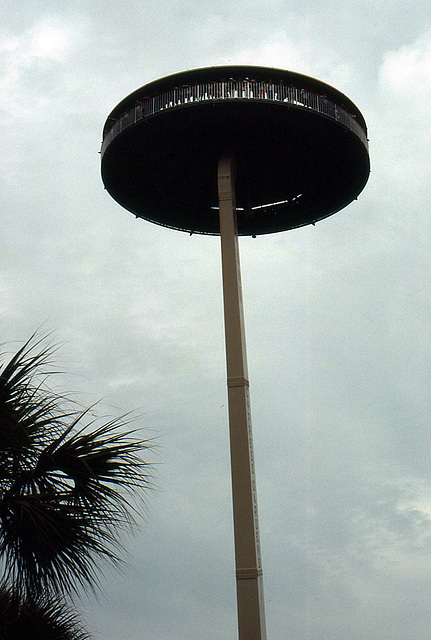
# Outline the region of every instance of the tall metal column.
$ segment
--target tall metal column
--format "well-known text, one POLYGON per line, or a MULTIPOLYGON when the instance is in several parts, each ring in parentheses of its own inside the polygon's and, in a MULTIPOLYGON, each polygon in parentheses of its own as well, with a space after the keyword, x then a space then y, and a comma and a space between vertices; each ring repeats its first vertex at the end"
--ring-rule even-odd
POLYGON ((239 640, 266 640, 263 588, 254 466, 247 364, 238 241, 234 185, 235 180, 233 159, 224 155, 219 161, 218 170, 218 186, 223 283, 229 417, 235 548, 239 640))

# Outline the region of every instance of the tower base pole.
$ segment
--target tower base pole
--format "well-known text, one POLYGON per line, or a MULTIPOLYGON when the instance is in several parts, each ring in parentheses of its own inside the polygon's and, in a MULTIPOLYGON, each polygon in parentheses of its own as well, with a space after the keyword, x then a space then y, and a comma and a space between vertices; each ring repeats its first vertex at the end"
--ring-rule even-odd
POLYGON ((236 573, 239 640, 266 640, 266 634, 263 589, 254 465, 247 363, 238 240, 234 184, 235 180, 233 159, 229 156, 222 156, 218 163, 218 185, 225 327, 231 461, 236 573))

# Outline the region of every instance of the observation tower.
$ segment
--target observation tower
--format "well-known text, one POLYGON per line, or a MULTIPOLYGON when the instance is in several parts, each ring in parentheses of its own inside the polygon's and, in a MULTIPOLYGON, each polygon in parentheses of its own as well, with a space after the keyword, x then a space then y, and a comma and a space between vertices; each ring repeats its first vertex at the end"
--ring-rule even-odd
POLYGON ((304 75, 279 69, 251 66, 222 66, 185 71, 150 82, 126 97, 110 113, 104 127, 101 154, 103 183, 112 197, 137 217, 168 227, 191 233, 220 235, 221 243, 234 524, 239 640, 266 640, 266 635, 248 381, 239 259, 238 236, 273 233, 315 223, 337 212, 356 199, 368 180, 370 167, 366 124, 361 113, 349 98, 329 85, 304 75))

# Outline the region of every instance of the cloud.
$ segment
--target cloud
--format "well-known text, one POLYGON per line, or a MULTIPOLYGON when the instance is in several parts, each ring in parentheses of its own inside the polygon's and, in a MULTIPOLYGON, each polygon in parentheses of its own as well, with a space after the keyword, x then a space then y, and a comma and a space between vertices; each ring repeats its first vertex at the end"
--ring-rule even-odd
POLYGON ((379 76, 382 89, 390 92, 392 96, 404 102, 409 102, 414 108, 425 109, 429 112, 430 107, 429 102, 431 95, 431 28, 412 43, 388 52, 384 54, 379 76))
POLYGON ((243 48, 228 61, 232 64, 252 64, 286 69, 310 75, 341 88, 345 87, 350 81, 353 76, 353 69, 349 63, 340 59, 337 53, 319 41, 306 37, 291 38, 287 36, 285 32, 280 30, 273 33, 257 46, 243 48))
POLYGON ((54 90, 53 79, 50 75, 58 66, 65 63, 76 46, 79 39, 79 30, 73 25, 54 18, 47 17, 37 22, 31 27, 18 34, 4 36, 0 41, 0 108, 3 118, 14 119, 28 116, 33 118, 38 108, 46 107, 46 94, 54 90), (36 86, 42 82, 42 87, 36 90, 36 86))
POLYGON ((5 37, 0 45, 0 52, 10 56, 8 61, 12 63, 14 67, 24 67, 29 66, 37 60, 51 60, 60 61, 64 59, 70 49, 74 36, 73 30, 70 25, 52 18, 46 18, 39 21, 32 27, 26 30, 19 35, 5 37))
POLYGON ((387 187, 380 189, 379 198, 385 198, 387 190, 398 191, 402 197, 391 206, 408 207, 410 216, 418 214, 423 225, 423 212, 420 208, 423 195, 430 191, 429 170, 431 119, 431 28, 411 42, 383 53, 377 75, 378 89, 374 98, 374 104, 369 116, 369 127, 371 143, 373 168, 375 175, 386 172, 387 187))
POLYGON ((375 572, 393 576, 402 575, 406 578, 423 575, 428 569, 429 546, 431 538, 431 489, 428 481, 416 476, 407 476, 400 474, 400 469, 393 468, 396 474, 393 478, 384 480, 376 490, 377 498, 376 502, 362 505, 358 510, 353 521, 355 526, 357 539, 351 544, 350 551, 352 557, 356 556, 356 561, 363 559, 365 550, 369 565, 375 572))
POLYGON ((55 27, 49 24, 43 24, 38 26, 33 35, 30 47, 30 54, 33 58, 38 59, 54 60, 59 61, 63 59, 66 54, 70 46, 70 34, 67 29, 55 27))
POLYGON ((301 47, 297 45, 280 32, 276 33, 256 47, 248 47, 241 50, 232 58, 232 64, 252 64, 275 67, 286 68, 294 70, 304 68, 304 59, 302 54, 301 47))

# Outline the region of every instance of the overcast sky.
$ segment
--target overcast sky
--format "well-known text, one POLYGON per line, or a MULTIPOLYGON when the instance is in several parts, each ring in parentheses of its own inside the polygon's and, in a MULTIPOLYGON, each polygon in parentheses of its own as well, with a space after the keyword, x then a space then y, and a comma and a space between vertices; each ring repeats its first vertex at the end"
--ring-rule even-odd
POLYGON ((156 477, 158 488, 149 498, 146 519, 130 547, 129 567, 123 576, 108 575, 100 601, 84 599, 81 609, 96 640, 231 640, 237 636, 219 239, 185 234, 137 220, 108 196, 99 177, 101 131, 108 113, 125 95, 161 76, 195 67, 232 63, 267 65, 308 74, 335 86, 355 102, 365 117, 369 131, 372 171, 368 184, 356 203, 314 226, 281 234, 240 239, 268 633, 268 640, 429 640, 431 621, 431 491, 430 374, 431 18, 429 0, 308 0, 250 0, 242 2, 76 0, 72 2, 3 0, 0 32, 1 220, 0 243, 0 337, 3 342, 24 340, 41 325, 63 344, 57 363, 71 374, 67 383, 87 405, 102 398, 106 412, 141 411, 142 435, 157 438, 156 477))

